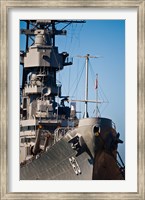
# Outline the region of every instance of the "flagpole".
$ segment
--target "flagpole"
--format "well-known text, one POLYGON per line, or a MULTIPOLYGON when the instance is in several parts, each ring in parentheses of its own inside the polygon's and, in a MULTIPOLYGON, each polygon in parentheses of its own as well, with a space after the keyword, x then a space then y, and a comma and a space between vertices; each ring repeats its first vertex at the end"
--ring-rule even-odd
MULTIPOLYGON (((98 58, 101 56, 90 56, 90 54, 85 55, 87 56, 76 56, 82 58, 86 58, 86 74, 85 89, 85 109, 84 118, 88 118, 89 117, 88 112, 88 101, 89 103, 88 98, 88 71, 89 73, 88 66, 89 58, 98 58)), ((98 97, 97 96, 97 101, 98 101, 98 97)), ((98 105, 98 104, 97 102, 97 107, 98 105)), ((97 111, 97 108, 96 109, 97 111)))
POLYGON ((98 74, 96 74, 95 86, 96 92, 96 117, 98 117, 98 74))

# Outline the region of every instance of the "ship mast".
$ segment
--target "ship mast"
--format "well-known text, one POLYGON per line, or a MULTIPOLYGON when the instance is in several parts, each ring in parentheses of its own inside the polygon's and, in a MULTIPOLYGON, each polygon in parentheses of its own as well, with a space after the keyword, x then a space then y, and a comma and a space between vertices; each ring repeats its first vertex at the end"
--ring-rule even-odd
POLYGON ((89 55, 88 53, 85 57, 86 57, 86 75, 85 88, 85 109, 84 118, 88 118, 88 71, 89 73, 88 69, 89 55))
MULTIPOLYGON (((87 59, 86 60, 86 67, 85 82, 85 98, 84 103, 85 101, 85 107, 84 118, 88 118, 89 117, 88 112, 88 102, 90 102, 88 99, 88 83, 89 69, 89 64, 88 66, 89 62, 89 58, 98 58, 101 56, 92 56, 89 54, 88 54, 84 56, 76 56, 78 57, 87 59)), ((98 103, 98 99, 97 98, 97 102, 95 101, 97 103, 98 103)), ((95 102, 93 101, 91 101, 93 102, 95 102)))

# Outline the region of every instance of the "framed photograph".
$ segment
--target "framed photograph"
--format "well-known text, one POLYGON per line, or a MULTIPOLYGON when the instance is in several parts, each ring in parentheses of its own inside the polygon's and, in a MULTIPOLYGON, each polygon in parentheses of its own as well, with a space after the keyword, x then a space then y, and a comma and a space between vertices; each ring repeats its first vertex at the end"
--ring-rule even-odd
POLYGON ((1 1, 1 54, 0 75, 1 135, 1 143, 0 147, 1 159, 1 199, 120 199, 134 199, 141 200, 145 198, 144 155, 144 112, 144 68, 145 46, 144 42, 145 30, 145 1, 139 1, 88 1, 56 1, 1 1), (102 102, 106 104, 109 100, 112 106, 102 106, 102 102), (68 38, 64 39, 67 34, 68 38))

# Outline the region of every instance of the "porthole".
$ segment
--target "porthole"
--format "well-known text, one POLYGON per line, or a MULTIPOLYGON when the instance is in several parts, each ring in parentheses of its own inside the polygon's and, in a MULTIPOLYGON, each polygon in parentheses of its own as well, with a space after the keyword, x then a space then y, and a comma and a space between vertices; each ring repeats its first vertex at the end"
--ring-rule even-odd
POLYGON ((93 132, 95 136, 99 136, 100 132, 100 127, 99 127, 95 125, 93 128, 93 132))

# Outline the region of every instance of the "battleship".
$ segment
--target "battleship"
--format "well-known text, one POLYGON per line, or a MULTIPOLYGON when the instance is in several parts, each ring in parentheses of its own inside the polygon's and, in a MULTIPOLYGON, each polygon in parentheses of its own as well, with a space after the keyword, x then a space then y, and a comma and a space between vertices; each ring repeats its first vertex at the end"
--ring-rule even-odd
POLYGON ((73 23, 86 23, 82 20, 23 20, 26 25, 26 29, 21 29, 19 34, 24 34, 26 38, 25 51, 20 51, 20 64, 23 70, 22 75, 22 84, 20 88, 20 180, 125 180, 125 167, 118 150, 118 144, 124 142, 119 139, 120 135, 117 131, 115 125, 111 119, 99 116, 89 117, 88 108, 88 103, 99 103, 97 99, 93 100, 89 100, 88 95, 88 61, 91 56, 87 53, 84 57, 86 61, 85 95, 84 99, 72 99, 68 96, 63 95, 61 89, 62 85, 58 82, 56 77, 58 72, 63 70, 66 66, 70 66, 74 63, 67 52, 60 53, 55 41, 56 36, 67 35, 66 27, 73 23), (77 118, 76 102, 84 104, 85 110, 83 118, 77 118), (58 29, 57 27, 58 24, 62 24, 64 28, 58 29), (30 45, 29 38, 33 39, 33 43, 30 45), (67 101, 70 106, 65 106, 67 101))

